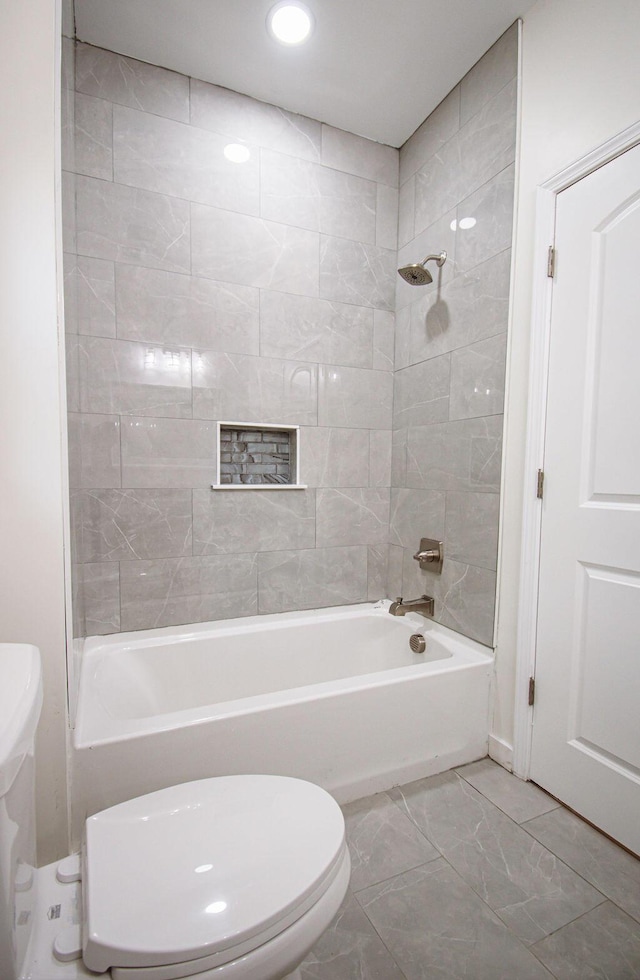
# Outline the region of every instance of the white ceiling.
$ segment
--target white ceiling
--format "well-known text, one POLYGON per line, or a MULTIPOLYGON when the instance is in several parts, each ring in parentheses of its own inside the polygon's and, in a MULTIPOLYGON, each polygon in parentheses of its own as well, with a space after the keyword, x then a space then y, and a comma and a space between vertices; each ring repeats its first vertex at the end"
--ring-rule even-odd
POLYGON ((266 32, 265 16, 275 0, 75 0, 76 31, 78 39, 217 84, 393 146, 401 146, 433 109, 516 18, 534 5, 532 0, 305 0, 317 19, 314 33, 308 44, 290 49, 275 43, 266 32))

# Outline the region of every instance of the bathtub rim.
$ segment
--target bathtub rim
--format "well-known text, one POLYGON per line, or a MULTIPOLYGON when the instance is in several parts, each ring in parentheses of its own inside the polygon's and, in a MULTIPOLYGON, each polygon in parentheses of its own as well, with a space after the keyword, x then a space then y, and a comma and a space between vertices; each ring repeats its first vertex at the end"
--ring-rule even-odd
MULTIPOLYGON (((184 640, 206 636, 258 632, 265 627, 275 629, 284 622, 297 625, 311 624, 319 620, 332 621, 388 614, 389 600, 271 614, 179 626, 161 627, 154 629, 86 638, 81 665, 78 704, 75 727, 72 733, 73 749, 80 750, 146 737, 151 734, 204 725, 212 722, 265 712, 291 704, 297 704, 344 695, 367 688, 394 686, 426 676, 457 672, 476 665, 491 664, 494 655, 492 649, 432 620, 426 620, 414 612, 405 617, 406 623, 427 634, 431 633, 449 653, 447 657, 416 664, 357 674, 344 678, 315 683, 263 694, 133 719, 108 719, 111 725, 120 722, 119 731, 99 738, 91 731, 92 725, 83 725, 85 709, 83 676, 94 660, 130 644, 140 648, 155 645, 158 640, 176 638, 184 640), (88 736, 82 731, 89 728, 88 736)), ((93 695, 89 704, 97 707, 93 695)))

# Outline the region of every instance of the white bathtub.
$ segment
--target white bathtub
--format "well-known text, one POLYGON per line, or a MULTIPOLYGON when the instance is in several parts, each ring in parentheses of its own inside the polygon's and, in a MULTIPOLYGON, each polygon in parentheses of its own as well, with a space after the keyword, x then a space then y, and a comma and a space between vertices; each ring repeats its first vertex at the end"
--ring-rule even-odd
POLYGON ((179 782, 220 774, 259 772, 299 776, 320 784, 343 802, 483 757, 487 750, 489 685, 492 660, 490 650, 416 614, 391 618, 386 602, 160 629, 86 639, 83 650, 73 757, 73 827, 76 840, 86 816, 114 803, 179 782), (414 631, 425 634, 426 654, 412 654, 408 639, 414 631))

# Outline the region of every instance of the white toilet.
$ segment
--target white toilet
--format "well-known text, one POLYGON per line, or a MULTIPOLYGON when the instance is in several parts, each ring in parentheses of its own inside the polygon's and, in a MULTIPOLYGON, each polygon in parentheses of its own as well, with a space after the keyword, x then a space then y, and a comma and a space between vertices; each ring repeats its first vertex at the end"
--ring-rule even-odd
POLYGON ((271 980, 290 976, 332 920, 347 891, 350 869, 342 812, 331 796, 319 787, 298 779, 263 775, 219 777, 173 786, 120 804, 87 819, 82 854, 35 871, 35 852, 33 770, 34 738, 42 701, 40 662, 37 647, 0 643, 0 980, 75 980, 105 974, 113 980, 177 980, 188 977, 210 980, 271 980))

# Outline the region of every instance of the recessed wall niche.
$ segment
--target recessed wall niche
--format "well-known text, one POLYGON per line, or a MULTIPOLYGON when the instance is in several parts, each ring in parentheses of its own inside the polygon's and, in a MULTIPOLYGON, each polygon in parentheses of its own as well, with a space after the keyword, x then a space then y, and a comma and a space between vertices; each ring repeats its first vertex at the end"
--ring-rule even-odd
POLYGON ((299 427, 295 426, 232 422, 218 422, 217 427, 217 470, 216 481, 211 488, 216 490, 287 489, 303 489, 304 485, 299 482, 299 427))

